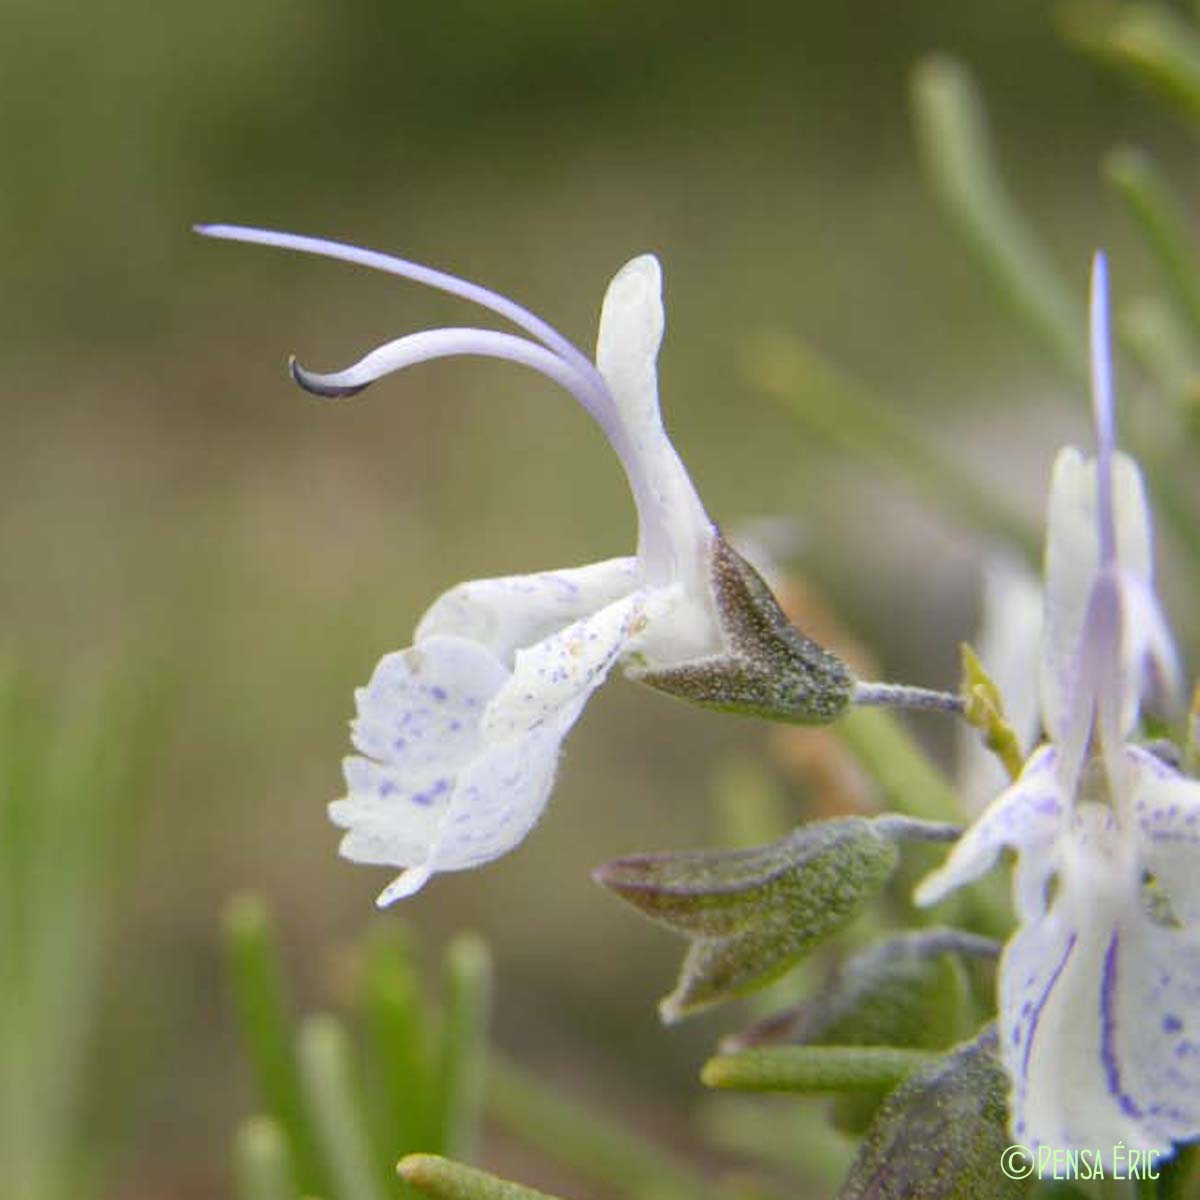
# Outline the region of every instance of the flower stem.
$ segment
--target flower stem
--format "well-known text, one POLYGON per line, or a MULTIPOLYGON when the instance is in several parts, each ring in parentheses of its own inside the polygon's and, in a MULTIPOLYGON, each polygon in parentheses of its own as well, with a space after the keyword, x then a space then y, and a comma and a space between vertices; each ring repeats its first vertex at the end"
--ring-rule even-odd
POLYGON ((949 712, 961 715, 964 711, 964 701, 961 695, 922 687, 890 683, 857 681, 852 699, 855 705, 949 712))

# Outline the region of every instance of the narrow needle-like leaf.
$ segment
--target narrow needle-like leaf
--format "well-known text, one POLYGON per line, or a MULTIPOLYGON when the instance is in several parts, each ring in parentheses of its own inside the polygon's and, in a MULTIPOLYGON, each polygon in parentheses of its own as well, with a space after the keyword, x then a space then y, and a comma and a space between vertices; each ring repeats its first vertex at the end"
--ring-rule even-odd
POLYGON ((298 1200, 299 1195, 292 1174, 292 1169, 285 1135, 281 1126, 272 1118, 260 1115, 246 1119, 237 1132, 234 1147, 234 1167, 238 1200, 298 1200))
POLYGON ((1110 153, 1105 159, 1105 175, 1126 205, 1144 235, 1170 286, 1170 295, 1179 313, 1188 323, 1194 335, 1200 336, 1200 270, 1181 206, 1163 175, 1145 152, 1130 148, 1120 148, 1110 153))
POLYGON ((720 1089, 801 1092, 887 1091, 896 1086, 914 1070, 932 1063, 939 1055, 927 1051, 892 1047, 790 1046, 766 1049, 756 1049, 710 1059, 704 1066, 701 1077, 706 1086, 720 1089))
POLYGON ((338 1200, 386 1200, 377 1163, 373 1160, 362 1103, 354 1082, 348 1038, 342 1026, 332 1017, 319 1015, 306 1019, 301 1026, 298 1040, 301 1074, 308 1110, 333 1186, 331 1193, 338 1200))
POLYGON ((556 1200, 546 1193, 505 1180, 484 1172, 435 1155, 414 1154, 406 1157, 398 1164, 397 1171, 402 1179, 418 1192, 435 1200, 556 1200))
POLYGON ((444 984, 440 1090, 441 1148, 458 1158, 471 1158, 483 1102, 486 1071, 488 1029, 490 1020, 492 971, 490 955, 484 942, 475 935, 465 934, 455 938, 447 949, 444 972, 444 984))
POLYGON ((300 1187, 307 1192, 323 1193, 325 1181, 305 1105, 298 1067, 293 1049, 291 1024, 269 918, 264 905, 256 896, 242 895, 229 902, 224 918, 225 947, 234 1000, 245 1044, 265 1110, 280 1122, 293 1153, 300 1187))
POLYGON ((912 81, 912 102, 919 152, 932 189, 1009 302, 1064 367, 1078 379, 1086 378, 1087 365, 1084 339, 1079 335, 1086 322, 1081 302, 1069 288, 1029 224, 1008 193, 995 160, 979 92, 964 65, 939 54, 925 59, 915 69, 912 81))
POLYGON ((979 483, 967 465, 939 452, 920 430, 895 412, 895 408, 798 339, 778 334, 764 334, 747 348, 744 367, 751 380, 828 443, 874 468, 898 475, 936 511, 950 513, 968 529, 993 535, 1020 549, 1034 563, 1040 554, 1038 538, 1028 523, 1012 512, 1004 501, 979 483))

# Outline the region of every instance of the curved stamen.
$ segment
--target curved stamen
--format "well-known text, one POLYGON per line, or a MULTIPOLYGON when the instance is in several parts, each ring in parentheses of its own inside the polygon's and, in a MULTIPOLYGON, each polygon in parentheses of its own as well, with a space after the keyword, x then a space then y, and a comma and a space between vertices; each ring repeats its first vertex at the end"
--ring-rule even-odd
POLYGON ((1094 256, 1092 268, 1090 306, 1090 360, 1094 423, 1097 446, 1097 503, 1101 564, 1110 564, 1116 561, 1116 538, 1113 502, 1113 461, 1115 445, 1115 410, 1112 375, 1107 268, 1106 258, 1102 250, 1094 256))
POLYGON ((567 360, 607 397, 607 388, 594 364, 566 338, 546 322, 515 302, 486 288, 448 273, 394 256, 327 239, 221 223, 194 225, 194 231, 208 237, 276 247, 335 259, 384 271, 459 297, 496 313, 524 330, 559 356, 567 360))
POLYGON ((470 328, 445 328, 419 332, 396 339, 372 351, 352 366, 341 371, 325 374, 308 371, 292 359, 289 365, 293 378, 305 390, 324 397, 336 398, 354 395, 384 376, 425 361, 464 355, 502 359, 530 367, 564 387, 603 425, 602 416, 594 411, 594 398, 574 367, 545 348, 526 339, 498 331, 470 328))

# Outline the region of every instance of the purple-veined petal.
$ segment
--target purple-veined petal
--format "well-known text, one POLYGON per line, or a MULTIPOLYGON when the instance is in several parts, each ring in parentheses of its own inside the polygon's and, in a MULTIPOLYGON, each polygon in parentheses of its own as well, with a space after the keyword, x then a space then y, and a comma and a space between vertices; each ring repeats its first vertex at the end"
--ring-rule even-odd
POLYGON ((933 905, 958 888, 971 883, 990 870, 1005 847, 1017 850, 1021 856, 1016 879, 1018 911, 1031 916, 1045 909, 1045 887, 1056 867, 1053 849, 1063 821, 1066 804, 1058 778, 1056 750, 1049 746, 1041 748, 1028 761, 1019 778, 994 801, 956 843, 945 863, 921 882, 914 895, 916 903, 923 906, 933 905))
POLYGON ((1161 1031, 1172 1009, 1193 993, 1191 982, 1180 992, 1173 981, 1191 976, 1197 960, 1171 965, 1173 955, 1190 956, 1177 934, 1152 924, 1143 912, 1136 859, 1108 807, 1086 803, 1075 813, 1061 849, 1062 866, 1053 903, 1045 914, 1025 923, 1006 948, 1000 966, 1000 1031, 1003 1059, 1014 1083, 1010 1103, 1013 1137, 1027 1146, 1098 1150, 1108 1165, 1115 1145, 1169 1154, 1171 1140, 1187 1122, 1186 1102, 1176 1103, 1168 1121, 1163 1098, 1161 1031))
MULTIPOLYGON (((1065 740, 1077 715, 1074 710, 1080 665, 1084 622, 1100 567, 1097 503, 1097 470, 1095 460, 1086 460, 1074 447, 1060 451, 1054 466, 1048 510, 1045 561, 1044 615, 1040 683, 1044 723, 1054 740, 1065 740)), ((1153 577, 1152 534, 1144 484, 1137 464, 1128 455, 1114 454, 1112 472, 1117 561, 1120 577, 1145 580, 1148 586, 1153 577)))
POLYGON ((583 616, 596 611, 637 589, 639 583, 638 564, 634 557, 612 559, 580 567, 471 581, 456 585, 438 598, 422 618, 413 639, 419 644, 431 636, 450 635, 465 638, 486 647, 511 670, 517 650, 540 641, 583 616))
POLYGON ((1103 1039, 1101 1053, 1108 1092, 1115 1096, 1123 1114, 1137 1120, 1142 1141, 1168 1149, 1171 1142, 1193 1140, 1200 1132, 1200 942, 1194 929, 1179 930, 1156 924, 1136 909, 1127 913, 1106 947, 1101 997, 1103 1039))

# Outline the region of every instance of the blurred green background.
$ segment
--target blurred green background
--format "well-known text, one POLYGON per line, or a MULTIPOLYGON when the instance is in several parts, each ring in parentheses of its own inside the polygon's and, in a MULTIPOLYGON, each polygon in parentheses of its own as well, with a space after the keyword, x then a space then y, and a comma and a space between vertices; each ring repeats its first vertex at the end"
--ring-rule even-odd
MULTIPOLYGON (((82 1123, 107 1196, 185 1198, 225 1194, 229 1132, 250 1104, 219 965, 218 911, 234 889, 262 891, 277 918, 304 1005, 338 995, 346 947, 381 917, 371 903, 388 874, 341 863, 323 805, 338 793, 353 691, 385 651, 403 646, 434 595, 461 579, 586 562, 632 549, 633 513, 612 454, 580 411, 541 379, 495 363, 421 367, 350 405, 324 405, 298 394, 283 370, 287 353, 329 370, 398 333, 478 316, 436 293, 349 267, 194 238, 192 221, 227 220, 338 237, 451 269, 521 300, 590 350, 603 286, 625 259, 649 248, 664 261, 670 327, 660 371, 667 422, 712 514, 728 528, 763 513, 799 519, 803 570, 895 677, 952 686, 958 640, 971 632, 980 543, 882 478, 857 475, 747 381, 744 345, 764 329, 794 332, 848 366, 1036 520, 1050 458, 1064 435, 1084 437, 1086 408, 984 286, 920 181, 906 107, 909 69, 928 50, 951 50, 977 69, 1011 181, 1080 292, 1093 246, 1112 249, 1118 293, 1150 273, 1096 167, 1102 150, 1125 135, 1156 148, 1186 186, 1196 175, 1187 147, 1151 103, 1061 43, 1042 3, 781 3, 342 0, 211 0, 205 5, 7 0, 0 43, 0 305, 6 373, 0 441, 0 628, 7 655, 35 679, 49 709, 87 710, 114 678, 139 695, 154 760, 146 803, 101 811, 94 853, 120 855, 111 930, 95 929, 103 1002, 83 1053, 94 1064, 82 1123)), ((712 775, 732 753, 761 753, 763 726, 693 710, 618 681, 598 695, 572 737, 549 815, 519 852, 476 874, 442 877, 402 910, 431 949, 464 925, 484 933, 498 955, 498 1042, 578 1093, 676 1139, 698 1092, 694 1071, 717 1026, 661 1031, 653 1003, 669 987, 678 947, 621 910, 588 881, 588 868, 625 851, 711 843, 712 775)), ((67 864, 50 853, 27 868, 52 888, 67 864)))

